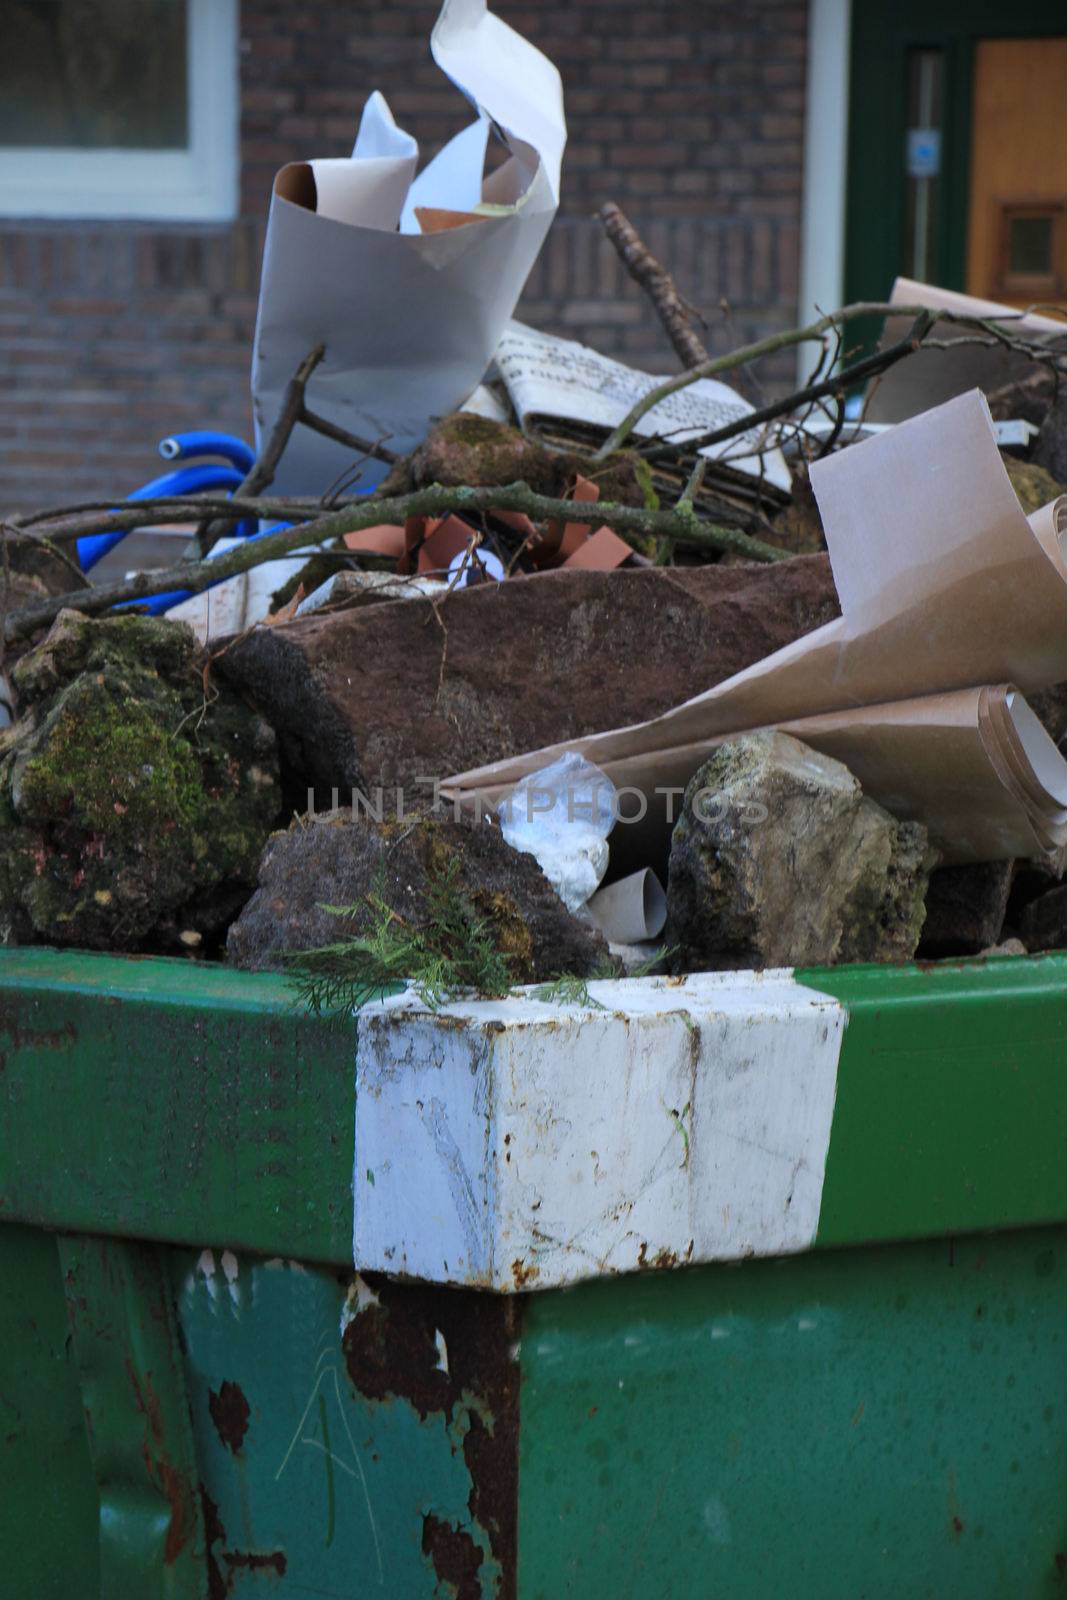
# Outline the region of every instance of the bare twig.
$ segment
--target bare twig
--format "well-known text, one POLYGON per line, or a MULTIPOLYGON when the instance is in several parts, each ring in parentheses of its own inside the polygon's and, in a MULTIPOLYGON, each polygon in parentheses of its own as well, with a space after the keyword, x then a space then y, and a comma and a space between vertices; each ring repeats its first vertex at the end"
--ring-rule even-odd
MULTIPOLYGON (((694 440, 688 438, 682 448, 689 450, 706 448, 747 434, 754 428, 783 416, 788 416, 802 407, 825 397, 840 395, 850 386, 870 376, 882 373, 898 361, 913 353, 924 340, 924 334, 934 319, 934 313, 921 313, 905 338, 894 344, 842 369, 832 376, 765 406, 694 440)), ((642 452, 649 461, 671 452, 678 447, 662 442, 642 452)))
MULTIPOLYGON (((348 533, 384 522, 402 523, 412 516, 437 517, 453 512, 469 515, 496 510, 521 512, 537 521, 574 519, 574 502, 535 494, 524 482, 500 487, 444 487, 437 485, 387 499, 370 495, 309 522, 253 541, 244 541, 216 559, 184 563, 166 569, 140 574, 126 581, 29 603, 10 614, 4 629, 8 642, 18 641, 50 623, 61 609, 69 608, 96 615, 120 603, 142 599, 177 589, 197 593, 217 582, 300 549, 330 542, 348 533)), ((787 552, 731 528, 703 522, 690 508, 657 511, 598 502, 595 519, 629 539, 652 536, 693 548, 720 553, 732 552, 754 561, 770 562, 789 558, 787 552)))
POLYGON ((287 386, 279 414, 266 444, 244 480, 236 492, 238 496, 254 495, 271 483, 292 432, 304 408, 306 385, 325 354, 325 345, 319 345, 307 354, 287 386))
MULTIPOLYGON (((235 493, 235 498, 253 496, 272 482, 282 455, 304 407, 305 390, 310 377, 325 355, 325 345, 319 345, 309 352, 300 364, 286 388, 278 416, 266 443, 235 493)), ((208 523, 198 531, 197 542, 201 555, 206 556, 218 539, 226 535, 235 518, 219 519, 208 523)))
MULTIPOLYGON (((766 402, 766 393, 755 371, 746 365, 738 370, 737 383, 739 390, 743 391, 752 404, 760 405, 766 402)), ((721 324, 731 339, 736 337, 736 323, 732 307, 728 298, 724 294, 720 298, 718 307, 721 317, 721 324)))
POLYGON ((352 433, 302 405, 295 421, 367 458, 372 457, 390 465, 399 460, 400 456, 386 447, 383 439, 369 441, 352 433))
POLYGON ((41 542, 48 540, 67 544, 85 535, 144 527, 190 524, 206 513, 212 515, 217 511, 228 515, 231 507, 238 516, 266 520, 311 521, 322 513, 322 503, 317 500, 284 501, 262 498, 233 500, 220 496, 191 495, 184 497, 153 499, 131 502, 108 502, 106 508, 83 507, 57 508, 9 523, 9 527, 19 536, 41 542))
MULTIPOLYGON (((910 317, 927 329, 939 321, 980 330, 994 343, 1048 364, 1062 364, 1064 357, 1051 349, 1014 336, 1009 330, 1014 317, 985 318, 932 310, 928 307, 895 305, 880 302, 859 302, 824 316, 802 328, 782 331, 700 365, 656 385, 640 398, 592 457, 598 462, 624 446, 637 423, 658 404, 699 379, 717 376, 761 357, 804 342, 821 341, 827 333, 861 317, 910 317)), ((771 407, 766 407, 727 427, 686 442, 687 448, 709 444, 724 437, 732 437, 796 406, 799 398, 795 394, 771 407)), ((849 369, 849 382, 859 375, 884 370, 886 351, 880 351, 849 369)), ((820 385, 823 393, 830 393, 842 382, 842 373, 820 385)), ((896 360, 911 352, 907 340, 894 348, 896 360)))
POLYGON ((845 408, 846 396, 843 388, 834 393, 833 397, 836 408, 836 414, 831 430, 823 442, 817 454, 817 459, 821 459, 830 453, 836 446, 841 434, 845 419, 845 408))
POLYGON ((677 354, 686 368, 692 368, 709 359, 708 350, 691 326, 692 313, 679 292, 671 274, 646 247, 636 229, 616 204, 609 202, 601 207, 598 216, 608 236, 632 278, 647 294, 677 354))
POLYGON ((692 506, 695 495, 701 488, 708 465, 708 457, 698 455, 697 459, 682 494, 677 502, 677 506, 692 506))

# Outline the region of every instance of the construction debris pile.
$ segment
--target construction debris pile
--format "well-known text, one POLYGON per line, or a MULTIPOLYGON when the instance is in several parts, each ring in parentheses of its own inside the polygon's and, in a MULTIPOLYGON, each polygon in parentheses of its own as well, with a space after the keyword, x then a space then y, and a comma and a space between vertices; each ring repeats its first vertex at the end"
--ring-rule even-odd
POLYGON ((886 306, 854 306, 712 361, 690 308, 615 206, 602 219, 639 286, 651 295, 685 370, 659 380, 510 319, 557 202, 565 130, 556 69, 472 0, 449 0, 434 32, 433 56, 476 105, 477 120, 426 168, 378 95, 368 101, 352 160, 287 166, 275 185, 252 370, 259 447, 214 490, 162 490, 120 503, 23 514, 5 525, 4 680, 10 723, 0 734, 0 874, 4 940, 219 957, 253 968, 297 966, 310 1004, 351 1005, 390 982, 415 979, 429 996, 529 982, 565 987, 604 972, 900 960, 1067 946, 1067 328, 1060 322, 901 281, 886 306), (769 351, 806 343, 818 358, 803 388, 757 409, 726 383, 769 351), (876 315, 885 323, 878 347, 849 353, 849 328, 876 315), (487 141, 499 134, 505 159, 484 179, 487 141), (123 540, 135 529, 141 554, 125 564, 123 540))

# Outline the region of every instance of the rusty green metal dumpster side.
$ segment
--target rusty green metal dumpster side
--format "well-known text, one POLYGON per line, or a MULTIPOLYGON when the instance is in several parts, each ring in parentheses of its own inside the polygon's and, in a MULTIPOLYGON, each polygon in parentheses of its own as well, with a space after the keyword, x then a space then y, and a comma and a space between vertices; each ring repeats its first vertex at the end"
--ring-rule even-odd
MULTIPOLYGON (((0 1530, 5 1596, 199 1597, 313 1595, 490 1600, 659 1600, 710 1595, 1051 1597, 1067 1592, 1067 958, 795 974, 840 1023, 816 1224, 810 1242, 756 1260, 638 1251, 642 1271, 570 1267, 545 1244, 504 1291, 381 1272, 357 1212, 390 1176, 357 1168, 356 1033, 296 1014, 283 982, 176 962, 0 951, 0 1251, 6 1291, 0 1312, 0 1530)), ((695 1181, 704 1126, 671 1100, 664 1109, 670 1182, 695 1181)), ((410 1215, 430 1226, 434 1176, 428 1165, 410 1215)), ((411 1046, 394 1079, 422 1070, 403 1016, 390 1036, 411 1046)), ((416 1110, 441 1145, 442 1113, 416 1110)), ((572 1019, 592 1049, 598 1019, 572 1019)), ((496 1177, 483 1195, 505 1215, 496 1177)), ((511 1121, 502 1159, 522 1147, 511 1121)), ((495 1068, 507 1060, 497 1018, 495 1068)), ((575 1121, 564 1103, 551 1126, 575 1121)))

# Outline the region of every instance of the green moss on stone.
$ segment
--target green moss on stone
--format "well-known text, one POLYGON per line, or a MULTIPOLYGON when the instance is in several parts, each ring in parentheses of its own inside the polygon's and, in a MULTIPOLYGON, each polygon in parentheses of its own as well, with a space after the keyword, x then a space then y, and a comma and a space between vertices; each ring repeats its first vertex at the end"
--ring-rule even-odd
POLYGON ((280 796, 273 733, 239 699, 203 680, 189 629, 153 619, 110 618, 97 622, 67 614, 21 666, 36 702, 0 763, 0 883, 9 931, 25 921, 28 931, 16 936, 101 947, 142 948, 148 941, 167 949, 185 927, 213 934, 253 887, 262 846, 277 816, 280 796))

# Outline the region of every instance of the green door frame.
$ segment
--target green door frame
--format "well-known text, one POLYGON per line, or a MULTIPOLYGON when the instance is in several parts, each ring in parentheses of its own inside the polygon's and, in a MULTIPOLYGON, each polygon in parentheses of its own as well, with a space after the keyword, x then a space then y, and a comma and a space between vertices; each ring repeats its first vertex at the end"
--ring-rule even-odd
POLYGON ((846 193, 845 301, 885 299, 902 262, 905 194, 903 157, 906 133, 905 75, 907 51, 916 48, 944 49, 946 65, 942 146, 943 203, 937 223, 936 278, 942 287, 964 289, 969 178, 974 46, 979 39, 1067 35, 1067 0, 1018 0, 1009 8, 998 0, 858 0, 852 10, 848 170, 846 193))

